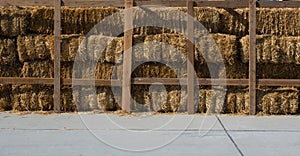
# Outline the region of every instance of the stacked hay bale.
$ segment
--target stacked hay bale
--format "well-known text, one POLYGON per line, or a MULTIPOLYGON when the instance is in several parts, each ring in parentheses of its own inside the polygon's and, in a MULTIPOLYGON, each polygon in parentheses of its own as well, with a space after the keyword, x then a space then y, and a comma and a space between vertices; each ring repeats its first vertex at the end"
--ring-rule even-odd
MULTIPOLYGON (((116 8, 72 8, 62 7, 61 63, 61 78, 73 78, 122 79, 122 68, 124 48, 123 33, 118 31, 124 29, 123 17, 111 16, 121 10, 116 8), (90 31, 100 20, 115 26, 96 28, 90 31), (77 68, 72 67, 76 61, 77 68), (110 15, 110 20, 104 19, 110 15)), ((53 78, 54 44, 53 31, 54 9, 50 7, 23 8, 19 7, 1 7, 0 12, 0 77, 30 77, 53 78)), ((204 26, 200 31, 195 33, 195 72, 198 77, 205 78, 248 78, 249 49, 248 22, 249 9, 230 9, 200 8, 196 7, 194 12, 196 20, 204 26), (206 35, 203 31, 204 27, 212 34, 206 35)), ((183 35, 186 29, 185 17, 176 10, 187 12, 186 8, 158 8, 142 9, 134 9, 134 25, 139 27, 141 23, 148 23, 144 19, 148 17, 161 25, 161 27, 145 26, 134 28, 133 45, 133 70, 132 77, 159 78, 183 78, 187 76, 186 42, 187 38, 183 35)), ((300 9, 257 9, 257 72, 258 78, 300 78, 300 59, 299 55, 300 47, 300 22, 299 17, 300 9)), ((159 84, 153 85, 133 85, 131 94, 133 99, 132 109, 138 111, 183 112, 187 110, 186 96, 186 88, 177 86, 163 86, 159 84)), ((109 110, 116 110, 121 108, 121 88, 100 86, 95 88, 62 86, 61 111, 83 111, 96 109, 109 110), (95 96, 90 94, 95 92, 95 96)), ((13 110, 28 111, 53 110, 53 86, 41 85, 0 85, 0 110, 13 110)), ((196 110, 201 113, 240 113, 247 114, 249 110, 249 101, 248 88, 227 87, 227 94, 223 96, 224 88, 200 87, 199 93, 195 95, 197 97, 196 110)), ((258 90, 258 111, 269 114, 293 114, 298 112, 298 91, 294 88, 273 88, 265 90, 258 90)))

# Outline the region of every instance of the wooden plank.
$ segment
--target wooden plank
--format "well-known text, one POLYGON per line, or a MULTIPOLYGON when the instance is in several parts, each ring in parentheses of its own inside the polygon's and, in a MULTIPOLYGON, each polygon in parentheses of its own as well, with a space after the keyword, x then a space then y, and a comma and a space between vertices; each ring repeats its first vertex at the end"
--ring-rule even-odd
POLYGON ((194 114, 195 112, 195 106, 194 108, 195 103, 195 99, 194 95, 195 91, 195 79, 194 60, 194 17, 194 2, 190 0, 187 0, 187 9, 189 17, 188 15, 187 18, 187 34, 188 38, 187 43, 187 57, 188 61, 187 66, 187 96, 188 94, 187 101, 187 108, 188 114, 194 114))
POLYGON ((300 6, 300 1, 264 1, 266 2, 261 1, 259 2, 258 3, 258 7, 263 8, 299 8, 300 6))
POLYGON ((0 6, 54 6, 54 5, 53 1, 47 0, 1 0, 0 2, 0 6))
POLYGON ((123 7, 124 5, 124 0, 63 0, 63 4, 64 6, 79 7, 95 7, 108 6, 119 7, 123 7))
POLYGON ((0 84, 38 84, 49 85, 53 85, 54 83, 54 79, 52 78, 28 78, 12 77, 0 77, 0 84))
POLYGON ((257 84, 261 86, 279 86, 277 87, 284 86, 290 86, 299 87, 300 85, 300 80, 298 79, 258 79, 257 82, 258 80, 257 84))
MULTIPOLYGON (((50 78, 20 77, 0 77, 0 84, 32 84, 53 85, 54 83, 54 78, 50 78)), ((187 79, 183 78, 177 79, 179 78, 133 78, 131 83, 137 85, 148 84, 150 85, 154 83, 160 83, 166 85, 187 85, 187 79)), ((219 79, 201 78, 197 79, 199 85, 205 86, 216 85, 240 86, 244 85, 245 86, 249 85, 249 79, 219 79)), ((264 86, 289 86, 300 87, 300 79, 257 79, 257 85, 264 86)), ((93 83, 97 86, 122 86, 121 80, 114 80, 116 79, 111 80, 95 79, 93 83)), ((90 85, 91 80, 85 79, 62 79, 62 85, 72 85, 73 81, 75 85, 79 85, 83 86, 90 85)))
POLYGON ((88 86, 92 85, 99 86, 120 86, 122 85, 121 80, 112 80, 96 79, 97 80, 91 79, 93 80, 85 79, 63 79, 62 82, 63 85, 67 85, 84 86, 88 86))
POLYGON ((250 115, 255 115, 256 113, 256 0, 249 0, 249 10, 250 8, 249 15, 249 27, 250 43, 250 47, 249 51, 250 51, 249 70, 249 85, 250 103, 250 115))
POLYGON ((128 8, 132 8, 133 6, 133 0, 125 0, 125 9, 127 9, 127 11, 125 11, 125 18, 124 31, 125 29, 124 36, 124 55, 123 67, 122 94, 122 109, 127 112, 130 112, 131 110, 131 85, 132 59, 132 48, 131 50, 132 45, 133 23, 132 10, 128 8))
POLYGON ((60 42, 61 28, 61 0, 53 0, 55 1, 54 12, 54 111, 56 112, 60 112, 60 91, 61 87, 60 72, 60 56, 61 46, 60 42))

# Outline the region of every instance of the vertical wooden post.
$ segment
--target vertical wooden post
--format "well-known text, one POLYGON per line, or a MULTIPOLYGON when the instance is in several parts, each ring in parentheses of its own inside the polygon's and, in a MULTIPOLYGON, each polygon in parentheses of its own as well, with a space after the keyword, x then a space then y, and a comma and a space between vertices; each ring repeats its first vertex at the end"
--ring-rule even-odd
POLYGON ((250 50, 249 71, 249 85, 250 103, 250 112, 249 110, 250 115, 255 115, 256 113, 256 0, 249 0, 249 6, 250 10, 249 17, 249 29, 250 47, 249 52, 250 50))
POLYGON ((60 74, 60 55, 61 47, 60 43, 61 27, 61 0, 54 0, 54 111, 56 112, 60 112, 60 91, 61 87, 60 74))
POLYGON ((188 15, 189 15, 187 19, 187 34, 188 38, 187 43, 187 57, 188 61, 187 68, 187 95, 188 93, 187 102, 187 108, 188 114, 194 114, 195 112, 195 100, 194 95, 195 89, 195 85, 194 80, 195 82, 194 71, 194 28, 194 19, 190 17, 194 17, 194 2, 190 0, 187 0, 187 7, 188 15))
POLYGON ((133 29, 133 23, 132 10, 129 9, 133 7, 133 0, 125 0, 125 9, 128 9, 128 10, 125 11, 125 18, 124 31, 125 29, 124 36, 124 52, 123 57, 124 55, 123 64, 123 68, 122 87, 122 109, 127 112, 129 113, 131 110, 131 82, 132 54, 132 50, 130 50, 132 46, 132 36, 133 32, 132 27, 133 29))

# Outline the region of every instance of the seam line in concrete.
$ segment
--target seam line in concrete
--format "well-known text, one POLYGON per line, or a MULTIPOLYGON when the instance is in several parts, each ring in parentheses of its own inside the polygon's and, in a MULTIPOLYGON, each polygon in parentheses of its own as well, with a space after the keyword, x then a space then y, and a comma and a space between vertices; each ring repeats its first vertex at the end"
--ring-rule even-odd
POLYGON ((241 150, 231 136, 228 132, 224 125, 221 121, 219 117, 216 115, 215 115, 219 122, 226 134, 229 138, 237 150, 241 156, 245 156, 244 155, 241 150))

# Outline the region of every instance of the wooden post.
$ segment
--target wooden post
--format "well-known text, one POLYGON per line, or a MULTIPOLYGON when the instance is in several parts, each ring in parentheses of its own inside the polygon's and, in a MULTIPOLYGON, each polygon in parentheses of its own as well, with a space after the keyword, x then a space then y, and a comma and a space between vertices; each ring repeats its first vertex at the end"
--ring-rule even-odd
POLYGON ((188 114, 194 114, 195 112, 195 100, 194 95, 195 89, 195 85, 194 80, 195 82, 194 72, 195 74, 194 67, 194 24, 194 19, 190 17, 194 17, 194 2, 189 0, 187 0, 188 17, 187 22, 187 34, 188 38, 187 43, 187 57, 188 61, 187 68, 187 95, 188 93, 187 102, 187 108, 188 114))
POLYGON ((249 0, 249 6, 250 10, 249 17, 249 28, 250 44, 249 51, 250 51, 249 70, 249 85, 250 103, 250 112, 249 110, 250 115, 255 115, 256 113, 256 0, 249 0))
POLYGON ((133 11, 128 8, 132 8, 133 6, 133 0, 125 0, 125 9, 129 9, 130 10, 126 10, 125 13, 125 18, 124 31, 125 29, 124 36, 124 52, 123 57, 124 55, 123 64, 123 68, 122 87, 122 109, 127 112, 130 113, 131 109, 131 82, 132 54, 132 50, 130 50, 132 46, 133 22, 132 12, 133 11))
POLYGON ((60 112, 60 91, 61 87, 60 74, 60 55, 61 47, 60 43, 61 27, 61 0, 54 0, 54 111, 56 112, 60 112))

